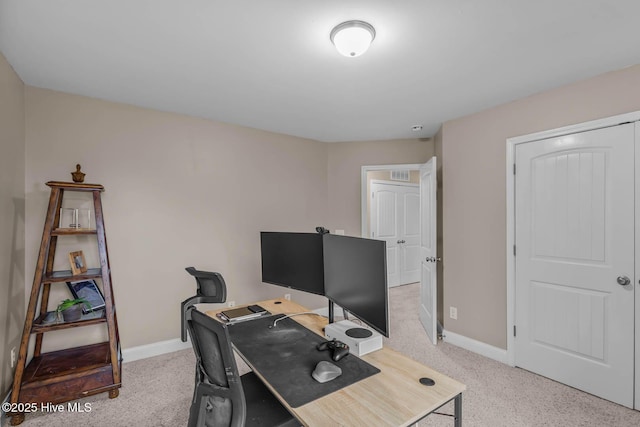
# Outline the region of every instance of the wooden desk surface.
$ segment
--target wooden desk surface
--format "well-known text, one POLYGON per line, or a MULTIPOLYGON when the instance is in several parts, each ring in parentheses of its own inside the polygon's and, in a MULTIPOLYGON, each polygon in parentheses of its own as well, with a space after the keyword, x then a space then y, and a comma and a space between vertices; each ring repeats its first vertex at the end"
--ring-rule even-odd
MULTIPOLYGON (((464 391, 466 386, 388 347, 383 348, 360 357, 365 361, 379 368, 381 372, 363 380, 297 408, 291 408, 280 398, 284 405, 306 425, 311 427, 360 426, 408 426, 414 423, 464 391), (433 386, 425 386, 419 383, 421 377, 430 377, 437 383, 433 386)), ((310 311, 299 304, 283 299, 256 302, 273 314, 289 314, 310 311)), ((313 315, 302 315, 291 318, 319 335, 324 336, 323 329, 327 322, 326 318, 313 315)), ((224 309, 207 311, 208 315, 213 316, 224 309)))

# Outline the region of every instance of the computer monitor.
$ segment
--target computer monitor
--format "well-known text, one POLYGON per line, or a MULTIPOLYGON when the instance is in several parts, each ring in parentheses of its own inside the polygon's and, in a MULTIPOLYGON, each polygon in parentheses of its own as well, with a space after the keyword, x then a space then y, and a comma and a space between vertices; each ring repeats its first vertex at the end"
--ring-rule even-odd
POLYGON ((324 295, 324 276, 322 235, 317 233, 269 232, 261 232, 262 281, 268 283, 315 294, 324 295))
POLYGON ((354 315, 371 327, 387 337, 389 336, 388 304, 387 269, 386 264, 386 245, 384 241, 338 235, 325 234, 323 238, 324 256, 324 288, 325 296, 331 301, 354 315))

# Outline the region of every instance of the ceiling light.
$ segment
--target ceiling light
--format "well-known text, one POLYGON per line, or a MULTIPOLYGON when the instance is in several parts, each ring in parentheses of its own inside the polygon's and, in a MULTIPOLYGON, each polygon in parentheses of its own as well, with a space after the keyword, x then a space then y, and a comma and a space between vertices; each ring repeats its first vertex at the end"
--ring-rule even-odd
POLYGON ((336 26, 330 33, 330 39, 340 54, 349 57, 354 57, 359 56, 368 50, 369 46, 375 37, 375 28, 366 22, 355 20, 344 22, 336 26))

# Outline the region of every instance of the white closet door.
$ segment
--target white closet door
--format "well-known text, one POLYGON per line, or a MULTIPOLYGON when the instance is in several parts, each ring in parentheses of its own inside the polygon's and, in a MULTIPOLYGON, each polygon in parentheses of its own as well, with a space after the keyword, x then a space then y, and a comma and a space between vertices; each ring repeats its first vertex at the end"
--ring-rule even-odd
POLYGON ((402 186, 400 193, 400 203, 402 203, 402 209, 403 219, 401 222, 402 231, 400 237, 402 242, 401 271, 401 284, 415 283, 420 281, 420 274, 421 270, 420 259, 420 195, 418 186, 402 186))
POLYGON ((516 146, 516 308, 515 361, 518 366, 631 408, 634 396, 634 292, 634 124, 627 124, 522 144, 516 146))
POLYGON ((398 196, 394 190, 383 184, 373 183, 371 185, 372 198, 371 203, 371 238, 382 240, 386 241, 387 259, 387 283, 390 287, 398 285, 400 280, 400 242, 398 223, 398 196))
POLYGON ((420 275, 420 202, 419 187, 415 185, 390 184, 379 182, 372 182, 371 187, 372 198, 371 203, 371 225, 372 233, 370 237, 386 241, 387 253, 388 287, 396 286, 404 284, 418 282, 420 275))

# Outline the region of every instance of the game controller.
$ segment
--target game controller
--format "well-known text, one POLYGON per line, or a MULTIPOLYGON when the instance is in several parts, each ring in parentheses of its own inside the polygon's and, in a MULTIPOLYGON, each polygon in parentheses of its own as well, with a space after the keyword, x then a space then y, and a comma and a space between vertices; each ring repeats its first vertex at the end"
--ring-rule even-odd
POLYGON ((349 353, 349 349, 348 345, 340 341, 333 339, 332 341, 328 341, 321 343, 317 345, 317 350, 322 351, 327 350, 331 350, 332 354, 332 360, 337 362, 349 353))

